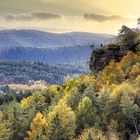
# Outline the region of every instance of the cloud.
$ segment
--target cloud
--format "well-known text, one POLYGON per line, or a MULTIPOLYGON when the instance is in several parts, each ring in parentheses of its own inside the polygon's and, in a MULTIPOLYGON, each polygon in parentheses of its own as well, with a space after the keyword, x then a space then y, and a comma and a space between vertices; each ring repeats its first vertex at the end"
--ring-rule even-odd
POLYGON ((95 21, 102 22, 114 20, 120 20, 125 19, 123 17, 116 15, 108 16, 95 14, 93 13, 91 14, 84 14, 83 17, 88 20, 94 20, 95 21))
POLYGON ((19 21, 30 21, 35 19, 46 20, 53 19, 57 19, 61 18, 61 15, 50 13, 43 11, 35 11, 33 12, 27 13, 13 14, 11 13, 2 15, 2 16, 5 20, 12 21, 12 20, 19 21))
POLYGON ((61 18, 61 16, 57 14, 55 14, 43 12, 39 11, 41 12, 33 12, 31 13, 32 17, 40 19, 55 19, 53 18, 57 19, 55 18, 61 18))
POLYGON ((28 21, 33 19, 34 18, 30 15, 26 14, 17 14, 19 15, 13 14, 6 14, 1 16, 3 17, 3 18, 8 21, 17 20, 18 21, 19 20, 24 21, 28 21))

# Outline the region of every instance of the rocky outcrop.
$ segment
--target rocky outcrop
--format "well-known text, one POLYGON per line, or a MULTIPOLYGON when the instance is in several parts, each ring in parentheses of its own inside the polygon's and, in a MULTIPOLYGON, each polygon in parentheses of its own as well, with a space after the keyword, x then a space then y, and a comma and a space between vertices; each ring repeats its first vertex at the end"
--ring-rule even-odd
POLYGON ((95 50, 93 50, 93 52, 91 56, 90 63, 89 61, 89 66, 92 72, 96 74, 97 73, 102 70, 105 66, 109 64, 109 63, 112 59, 116 61, 117 62, 119 62, 123 56, 127 54, 129 50, 130 51, 131 51, 135 52, 136 50, 136 46, 138 45, 128 46, 123 47, 119 45, 109 45, 106 47, 95 50))

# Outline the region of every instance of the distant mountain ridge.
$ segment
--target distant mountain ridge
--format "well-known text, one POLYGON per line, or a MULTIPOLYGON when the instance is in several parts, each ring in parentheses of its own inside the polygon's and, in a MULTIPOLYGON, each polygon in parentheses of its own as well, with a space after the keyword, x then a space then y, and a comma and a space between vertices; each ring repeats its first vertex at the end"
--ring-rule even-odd
POLYGON ((81 32, 59 33, 53 33, 45 32, 34 30, 27 30, 23 29, 25 30, 4 30, 0 31, 0 60, 3 61, 7 60, 18 61, 39 61, 44 63, 55 64, 72 64, 81 66, 86 65, 86 63, 90 58, 90 56, 93 50, 93 45, 94 47, 95 48, 99 48, 101 44, 105 44, 103 43, 109 42, 115 38, 115 36, 111 35, 104 34, 100 34, 81 32))
POLYGON ((16 30, 4 30, 0 31, 0 47, 25 47, 44 48, 48 48, 63 47, 67 47, 79 45, 87 45, 91 44, 98 45, 101 43, 107 42, 108 40, 112 39, 113 35, 103 34, 99 34, 82 32, 78 32, 60 33, 53 33, 45 32, 34 30, 18 30, 14 29, 16 30))
MULTIPOLYGON (((27 80, 39 80, 39 78, 48 82, 46 83, 62 83, 64 77, 70 74, 74 75, 72 74, 88 73, 89 69, 87 61, 89 61, 92 52, 94 48, 96 48, 100 47, 102 43, 108 42, 115 38, 114 37, 113 35, 109 35, 89 33, 80 32, 62 33, 58 34, 39 31, 33 30, 2 30, 4 31, 0 31, 0 60, 2 63, 5 62, 7 67, 6 69, 10 67, 12 63, 16 61, 23 64, 27 64, 21 61, 30 62, 42 62, 47 65, 43 66, 46 67, 52 66, 45 74, 47 77, 43 79, 44 76, 40 77, 42 76, 36 78, 35 76, 27 75, 28 72, 22 75, 25 76, 27 80), (53 71, 54 68, 52 65, 56 66, 56 71, 53 71), (55 76, 57 72, 59 76, 55 76), (62 65, 63 68, 59 67, 62 65), (51 73, 51 75, 48 74, 51 73), (8 62, 10 61, 11 63, 8 62)), ((13 75, 13 77, 18 74, 16 72, 20 73, 23 71, 21 70, 17 70, 13 75)), ((32 68, 32 74, 36 76, 36 70, 32 68)), ((26 66, 26 70, 30 69, 30 64, 26 66)), ((19 83, 23 80, 13 80, 13 82, 18 81, 19 83)), ((4 71, 3 70, 3 66, 0 66, 0 70, 4 71)), ((44 73, 42 69, 41 68, 40 73, 40 74, 44 73)), ((14 73, 14 71, 16 67, 15 66, 12 70, 14 73)), ((24 79, 24 78, 20 76, 19 75, 20 79, 24 79)), ((16 78, 12 78, 12 79, 16 79, 17 77, 16 78)), ((6 75, 5 72, 4 75, 6 75)))

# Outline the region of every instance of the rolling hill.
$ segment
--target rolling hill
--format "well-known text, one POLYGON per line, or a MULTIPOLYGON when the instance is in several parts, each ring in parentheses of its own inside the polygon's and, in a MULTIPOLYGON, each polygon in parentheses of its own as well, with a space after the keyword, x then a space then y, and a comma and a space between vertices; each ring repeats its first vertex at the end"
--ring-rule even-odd
POLYGON ((99 48, 101 44, 108 42, 115 38, 114 36, 110 35, 99 34, 79 32, 63 33, 59 34, 44 32, 33 30, 4 30, 0 32, 0 64, 1 78, 1 83, 6 83, 7 81, 4 77, 8 77, 8 81, 10 78, 10 83, 25 83, 29 80, 43 80, 51 84, 61 84, 65 76, 72 75, 83 73, 88 73, 89 71, 87 60, 88 61, 90 60, 90 56, 94 48, 99 48), (39 68, 38 62, 43 63, 41 68, 39 70, 35 68, 30 67, 34 64, 39 68), (21 68, 16 66, 21 64, 21 68), (37 77, 36 75, 42 75, 37 77))
POLYGON ((95 48, 96 47, 100 46, 100 44, 105 43, 113 39, 115 37, 111 35, 100 34, 88 33, 81 32, 61 33, 58 34, 54 33, 43 32, 34 30, 2 30, 4 31, 0 31, 0 59, 3 60, 22 60, 39 61, 47 63, 66 64, 71 64, 76 63, 85 62, 88 60, 93 48, 89 47, 90 46, 94 44, 95 48))

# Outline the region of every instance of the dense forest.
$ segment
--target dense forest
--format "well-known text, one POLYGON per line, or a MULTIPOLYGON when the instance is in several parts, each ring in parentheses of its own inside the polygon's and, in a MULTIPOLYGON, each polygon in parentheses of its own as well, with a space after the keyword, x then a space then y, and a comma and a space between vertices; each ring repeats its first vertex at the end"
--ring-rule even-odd
POLYGON ((43 80, 49 84, 62 84, 64 79, 64 78, 68 76, 68 74, 72 76, 72 75, 76 75, 81 73, 82 72, 86 73, 88 72, 88 68, 87 71, 85 68, 83 71, 83 68, 77 65, 78 66, 68 65, 57 65, 47 64, 40 62, 36 62, 18 61, 1 61, 0 64, 0 84, 3 85, 1 84, 19 83, 24 84, 28 83, 29 80, 35 80, 33 81, 43 80))
MULTIPOLYGON (((123 26, 116 42, 114 42, 113 46, 120 47, 124 50, 128 50, 126 54, 118 59, 110 60, 110 62, 103 67, 99 65, 100 68, 96 70, 96 75, 93 68, 91 75, 86 75, 82 74, 77 78, 73 78, 66 80, 64 84, 60 85, 49 85, 41 90, 23 94, 19 101, 16 96, 22 93, 19 92, 14 94, 12 99, 3 103, 0 107, 0 140, 70 140, 138 140, 140 133, 140 41, 140 31, 128 32, 129 30, 123 26), (129 44, 135 47, 135 50, 128 51, 129 44)), ((108 52, 108 46, 103 48, 108 52)))

